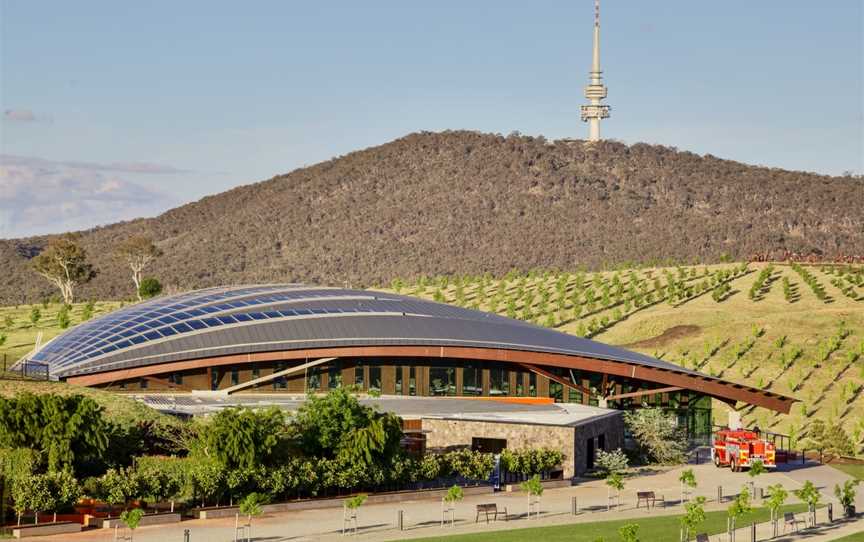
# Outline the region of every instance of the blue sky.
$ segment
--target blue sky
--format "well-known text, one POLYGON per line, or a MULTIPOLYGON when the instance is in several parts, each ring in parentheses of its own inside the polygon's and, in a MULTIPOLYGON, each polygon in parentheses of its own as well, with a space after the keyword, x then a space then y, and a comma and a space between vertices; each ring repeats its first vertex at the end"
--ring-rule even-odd
MULTIPOLYGON (((0 238, 74 229, 160 212, 175 205, 422 130, 468 129, 505 134, 515 130, 548 138, 585 137, 578 113, 590 61, 592 1, 439 0, 435 2, 382 1, 152 1, 148 2, 0 0, 0 155, 0 238)), ((643 140, 756 164, 834 174, 864 171, 864 120, 862 0, 668 1, 604 0, 602 58, 613 117, 603 125, 604 136, 631 143, 643 140)))

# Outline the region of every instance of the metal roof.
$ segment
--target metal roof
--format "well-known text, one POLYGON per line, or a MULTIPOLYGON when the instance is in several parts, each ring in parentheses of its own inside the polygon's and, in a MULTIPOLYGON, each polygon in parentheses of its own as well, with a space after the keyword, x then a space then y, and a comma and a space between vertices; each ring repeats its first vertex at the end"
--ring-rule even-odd
POLYGON ((62 378, 170 362, 246 353, 351 346, 461 346, 572 355, 634 364, 698 376, 702 374, 648 356, 498 315, 394 294, 362 290, 284 284, 212 288, 159 298, 123 308, 80 325, 57 337, 31 356, 31 360, 47 364, 51 378, 62 378))

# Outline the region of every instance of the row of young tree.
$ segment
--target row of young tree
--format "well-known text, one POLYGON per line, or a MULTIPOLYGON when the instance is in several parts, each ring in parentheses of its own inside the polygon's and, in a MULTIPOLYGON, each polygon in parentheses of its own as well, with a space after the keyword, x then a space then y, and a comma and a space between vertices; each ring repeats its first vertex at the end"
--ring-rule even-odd
MULTIPOLYGON (((80 245, 78 237, 74 234, 68 234, 50 240, 46 248, 31 261, 32 269, 58 289, 64 305, 71 305, 74 301, 76 289, 94 278, 98 272, 89 261, 86 250, 80 245)), ((163 254, 150 238, 133 235, 114 247, 114 256, 131 269, 131 277, 138 301, 161 293, 161 285, 156 278, 142 276, 144 271, 158 258, 163 254)))
MULTIPOLYGON (((22 394, 10 399, 0 398, 0 476, 6 497, 20 517, 25 512, 65 510, 84 495, 119 508, 138 501, 157 502, 180 501, 201 506, 235 503, 253 493, 269 500, 339 495, 352 492, 406 489, 486 482, 495 466, 495 455, 464 449, 418 455, 406 451, 401 445, 403 434, 399 417, 360 404, 352 394, 340 389, 323 396, 310 397, 297 413, 289 415, 277 408, 264 409, 228 408, 206 419, 178 422, 169 429, 142 435, 137 422, 125 430, 106 420, 101 407, 88 397, 22 394), (136 442, 152 442, 148 448, 135 447, 136 442)), ((548 472, 561 464, 564 458, 558 450, 539 449, 508 452, 502 460, 505 467, 528 476, 548 472)))

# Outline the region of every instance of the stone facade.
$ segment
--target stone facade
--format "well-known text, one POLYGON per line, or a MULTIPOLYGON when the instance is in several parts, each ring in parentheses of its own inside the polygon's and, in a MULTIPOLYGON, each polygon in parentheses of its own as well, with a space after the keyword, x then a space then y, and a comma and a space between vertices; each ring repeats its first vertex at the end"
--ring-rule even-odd
POLYGON ((547 425, 501 421, 486 421, 445 418, 423 418, 422 423, 423 430, 426 434, 426 447, 428 451, 441 452, 458 448, 471 447, 474 438, 495 439, 506 439, 506 448, 513 450, 544 447, 560 450, 565 458, 562 466, 565 478, 570 478, 584 474, 586 467, 586 441, 590 438, 597 440, 600 435, 604 435, 605 447, 608 450, 623 446, 623 418, 621 413, 613 412, 608 415, 586 420, 576 425, 547 425))

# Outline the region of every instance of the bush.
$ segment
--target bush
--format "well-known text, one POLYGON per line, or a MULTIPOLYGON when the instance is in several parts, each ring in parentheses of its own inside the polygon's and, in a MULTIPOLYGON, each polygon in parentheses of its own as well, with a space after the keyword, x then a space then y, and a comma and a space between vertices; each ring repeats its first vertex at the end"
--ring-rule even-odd
POLYGON ((598 449, 595 464, 599 473, 604 477, 611 473, 617 473, 628 468, 629 459, 621 449, 617 449, 611 452, 606 452, 598 449))
POLYGON ((163 288, 161 283, 156 278, 150 277, 146 277, 141 280, 138 291, 139 296, 143 299, 155 297, 162 293, 163 288))
POLYGON ((685 439, 682 430, 678 427, 676 418, 674 414, 666 414, 661 408, 643 408, 638 410, 624 413, 625 422, 634 438, 637 444, 639 452, 643 460, 663 464, 679 464, 685 460, 685 439))

